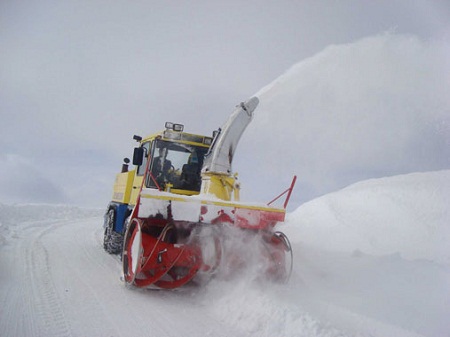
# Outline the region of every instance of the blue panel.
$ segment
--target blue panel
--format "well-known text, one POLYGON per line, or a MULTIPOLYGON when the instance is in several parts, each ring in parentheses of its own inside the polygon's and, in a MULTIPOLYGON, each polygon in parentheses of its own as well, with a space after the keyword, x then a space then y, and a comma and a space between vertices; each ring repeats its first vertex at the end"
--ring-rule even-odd
POLYGON ((114 229, 116 232, 123 233, 124 229, 124 224, 127 214, 128 209, 128 205, 126 204, 118 204, 116 208, 116 216, 115 227, 114 229))

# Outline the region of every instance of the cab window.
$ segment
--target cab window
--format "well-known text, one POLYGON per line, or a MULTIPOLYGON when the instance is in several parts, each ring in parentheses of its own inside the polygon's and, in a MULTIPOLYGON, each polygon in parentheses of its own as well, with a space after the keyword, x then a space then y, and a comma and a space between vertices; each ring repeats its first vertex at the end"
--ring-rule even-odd
POLYGON ((147 187, 156 187, 155 180, 160 188, 165 189, 166 184, 170 183, 174 189, 179 189, 195 191, 200 191, 201 179, 200 173, 203 163, 204 156, 207 150, 207 148, 184 144, 158 140, 155 142, 154 157, 150 166, 150 179, 147 180, 147 187))

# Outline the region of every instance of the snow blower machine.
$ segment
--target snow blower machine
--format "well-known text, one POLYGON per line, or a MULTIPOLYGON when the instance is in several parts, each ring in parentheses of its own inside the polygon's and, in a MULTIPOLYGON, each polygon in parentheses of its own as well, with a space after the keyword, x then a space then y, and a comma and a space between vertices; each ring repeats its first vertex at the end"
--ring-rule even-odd
POLYGON ((252 118, 259 100, 255 97, 237 106, 223 127, 213 132, 212 137, 183 133, 184 125, 166 122, 165 130, 147 137, 133 136, 140 145, 134 149, 132 164, 136 167, 129 171, 129 159, 125 157, 121 173, 117 174, 112 199, 107 208, 104 225, 104 249, 110 254, 122 254, 123 276, 126 284, 141 288, 155 288, 174 289, 189 283, 200 283, 224 271, 248 269, 248 261, 258 261, 263 277, 282 282, 287 281, 292 271, 292 251, 288 238, 281 232, 275 230, 275 225, 285 219, 286 207, 296 180, 295 175, 289 188, 284 191, 268 204, 244 203, 239 200, 239 184, 231 166, 239 139, 252 118), (283 206, 274 206, 275 201, 284 196, 283 206), (237 246, 232 244, 236 237, 242 238, 237 246), (257 242, 257 249, 249 248, 257 242))

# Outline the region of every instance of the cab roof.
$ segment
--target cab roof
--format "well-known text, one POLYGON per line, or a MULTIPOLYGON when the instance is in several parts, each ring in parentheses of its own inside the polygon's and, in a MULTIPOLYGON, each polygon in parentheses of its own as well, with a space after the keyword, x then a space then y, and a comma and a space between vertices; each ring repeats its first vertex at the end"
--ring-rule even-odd
POLYGON ((149 135, 144 138, 139 137, 137 138, 141 138, 140 143, 151 141, 157 139, 168 141, 188 144, 206 147, 210 147, 213 141, 213 137, 188 133, 183 132, 183 124, 166 123, 166 129, 157 133, 149 135))

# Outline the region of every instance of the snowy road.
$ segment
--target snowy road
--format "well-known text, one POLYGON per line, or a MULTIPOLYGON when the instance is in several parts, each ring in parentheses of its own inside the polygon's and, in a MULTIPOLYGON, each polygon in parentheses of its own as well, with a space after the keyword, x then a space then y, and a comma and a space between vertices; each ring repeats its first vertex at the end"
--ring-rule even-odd
POLYGON ((7 336, 159 336, 200 335, 225 336, 240 335, 239 331, 220 322, 209 314, 207 308, 197 301, 195 293, 180 294, 155 291, 139 291, 127 289, 120 280, 121 262, 103 251, 101 245, 101 218, 51 223, 28 224, 22 228, 2 251, 1 268, 9 273, 3 273, 1 290, 2 304, 0 336, 7 336))
MULTIPOLYGON (((105 253, 102 248, 102 212, 82 210, 65 206, 0 206, 0 319, 0 337, 29 336, 239 336, 378 336, 383 337, 450 336, 450 269, 448 264, 450 253, 446 245, 441 245, 449 238, 447 205, 450 197, 447 172, 438 179, 426 179, 428 188, 412 194, 407 191, 411 178, 400 180, 381 180, 346 189, 304 205, 291 215, 282 230, 290 237, 294 252, 294 273, 288 285, 276 285, 255 281, 251 272, 230 281, 214 280, 202 288, 192 288, 179 292, 128 289, 121 280, 121 264, 118 258, 105 253), (377 228, 387 222, 392 230, 388 240, 381 240, 377 228), (414 220, 401 221, 409 204, 414 205, 414 220), (380 215, 382 200, 391 204, 388 214, 380 215), (401 181, 404 194, 394 184, 401 181), (396 207, 391 195, 401 201, 396 207), (357 198, 365 200, 358 206, 357 198), (418 210, 417 201, 424 206, 418 210), (353 208, 348 211, 349 201, 353 208)), ((415 186, 422 176, 414 177, 415 186)))

